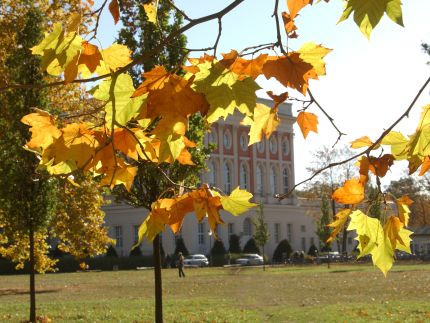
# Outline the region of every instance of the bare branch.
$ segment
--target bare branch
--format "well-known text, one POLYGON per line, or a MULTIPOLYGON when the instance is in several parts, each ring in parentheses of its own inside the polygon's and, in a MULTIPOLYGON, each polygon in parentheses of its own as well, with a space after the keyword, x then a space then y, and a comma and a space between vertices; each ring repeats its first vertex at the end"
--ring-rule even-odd
POLYGON ((376 146, 380 144, 383 138, 403 119, 408 116, 411 110, 424 90, 430 82, 430 76, 424 83, 417 93, 412 101, 408 107, 402 115, 384 131, 374 143, 369 147, 365 150, 351 157, 339 162, 331 163, 325 167, 322 168, 314 172, 311 176, 300 182, 294 185, 294 187, 285 194, 278 194, 274 196, 280 200, 288 197, 297 187, 305 183, 310 181, 323 172, 328 169, 344 164, 353 160, 361 156, 366 154, 368 155, 376 146))
POLYGON ((214 51, 214 52, 213 56, 216 57, 216 54, 218 45, 222 32, 222 22, 221 18, 218 18, 218 34, 215 42, 213 47, 214 51))

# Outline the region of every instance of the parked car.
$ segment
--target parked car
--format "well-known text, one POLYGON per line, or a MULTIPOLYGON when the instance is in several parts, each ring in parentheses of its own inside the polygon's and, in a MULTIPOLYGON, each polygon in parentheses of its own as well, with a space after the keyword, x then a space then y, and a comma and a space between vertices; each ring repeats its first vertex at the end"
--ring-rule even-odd
POLYGON ((199 254, 193 254, 195 255, 190 255, 185 257, 184 262, 184 266, 193 266, 204 267, 209 265, 208 259, 207 259, 205 255, 199 254))
POLYGON ((257 254, 244 254, 243 256, 237 259, 236 260, 236 264, 245 265, 262 265, 263 263, 263 257, 257 254))

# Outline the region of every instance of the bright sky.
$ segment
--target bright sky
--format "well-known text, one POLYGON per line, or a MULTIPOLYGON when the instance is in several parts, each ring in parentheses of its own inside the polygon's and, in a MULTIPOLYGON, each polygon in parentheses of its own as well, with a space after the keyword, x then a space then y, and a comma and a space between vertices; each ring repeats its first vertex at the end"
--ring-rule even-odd
MULTIPOLYGON (((430 75, 430 65, 425 65, 430 58, 421 51, 421 42, 430 42, 430 0, 404 1, 403 10, 404 29, 385 16, 373 32, 369 42, 351 19, 336 25, 342 11, 342 1, 332 0, 328 3, 322 1, 316 5, 305 7, 296 21, 299 38, 290 42, 289 47, 294 50, 299 49, 304 42, 313 41, 334 50, 325 58, 327 75, 316 81, 311 81, 310 87, 315 97, 334 119, 340 130, 348 134, 342 138, 340 145, 345 144, 364 135, 374 139, 405 111, 421 86, 430 75)), ((223 19, 223 32, 217 53, 228 52, 232 49, 241 50, 246 47, 276 41, 276 31, 274 21, 271 17, 274 1, 247 0, 223 19)), ((323 145, 332 145, 338 136, 336 132, 315 106, 307 111, 317 113, 320 122, 318 134, 311 133, 305 142, 299 128, 295 126, 295 161, 296 183, 307 177, 306 167, 310 164, 311 152, 323 145)), ((223 0, 212 1, 192 0, 176 0, 176 5, 187 13, 190 17, 195 18, 216 12, 232 2, 223 0)), ((213 21, 194 28, 187 33, 189 49, 213 46, 218 30, 217 22, 213 21)), ((430 103, 430 86, 423 94, 407 120, 403 121, 396 129, 406 134, 412 134, 416 128, 422 105, 430 103)), ((107 47, 115 37, 112 19, 106 11, 101 27, 104 32, 100 33, 103 46, 107 47), (108 34, 105 30, 112 30, 108 34)), ((265 97, 265 91, 272 90, 276 93, 285 92, 284 88, 274 80, 268 81, 263 77, 256 80, 263 89, 256 94, 265 97)), ((407 165, 403 163, 383 179, 383 185, 399 177, 407 165)), ((280 0, 280 11, 286 11, 286 1, 280 0)), ((293 105, 293 114, 301 107, 293 105)), ((289 91, 290 95, 299 97, 299 94, 289 91)))

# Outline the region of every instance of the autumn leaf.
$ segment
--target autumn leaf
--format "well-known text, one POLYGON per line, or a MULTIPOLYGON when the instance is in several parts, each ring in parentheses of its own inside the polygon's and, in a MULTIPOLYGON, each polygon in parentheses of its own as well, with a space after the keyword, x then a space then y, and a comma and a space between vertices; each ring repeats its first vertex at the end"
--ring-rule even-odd
POLYGON ((123 184, 129 192, 133 184, 134 178, 137 172, 137 167, 131 166, 126 164, 122 159, 118 159, 117 164, 112 167, 108 169, 100 183, 101 186, 108 186, 112 188, 117 185, 123 184))
POLYGON ((279 95, 275 95, 272 91, 268 91, 266 92, 269 96, 274 102, 274 104, 273 108, 276 108, 286 100, 287 100, 288 96, 288 92, 284 92, 279 95))
POLYGON ((120 13, 119 9, 119 5, 117 0, 111 0, 108 7, 111 14, 114 20, 114 22, 116 25, 119 20, 120 13))
POLYGON ((229 196, 221 196, 221 202, 223 209, 229 212, 235 216, 239 215, 246 212, 250 209, 257 206, 259 204, 249 202, 250 199, 252 199, 253 195, 247 191, 239 188, 241 187, 236 187, 229 196))
POLYGON ((312 4, 313 0, 287 0, 287 4, 289 12, 293 20, 297 15, 298 15, 299 11, 309 4, 312 4))
POLYGON ((291 52, 286 56, 277 57, 275 56, 269 56, 263 67, 263 73, 267 79, 274 77, 283 85, 297 90, 305 95, 307 91, 308 83, 309 79, 318 79, 318 75, 312 65, 306 62, 300 57, 300 53, 295 52, 291 52))
POLYGON ((399 132, 390 131, 382 140, 381 143, 383 145, 390 145, 391 147, 391 152, 392 154, 395 158, 397 160, 405 159, 407 155, 407 153, 406 148, 408 143, 408 139, 405 137, 399 132))
POLYGON ((312 131, 316 133, 318 133, 317 127, 318 123, 318 118, 315 114, 302 111, 298 114, 297 118, 297 122, 300 127, 301 130, 304 138, 306 139, 307 136, 310 131, 312 131))
POLYGON ((30 148, 34 149, 41 148, 46 148, 52 144, 54 140, 59 138, 63 133, 56 127, 54 118, 47 112, 43 111, 44 110, 35 109, 35 113, 28 114, 21 119, 21 122, 31 127, 30 131, 32 135, 31 139, 25 144, 30 148))
POLYGON ((326 55, 332 51, 331 49, 318 45, 313 42, 307 42, 297 51, 300 57, 303 61, 312 65, 317 75, 321 76, 326 74, 325 63, 323 59, 326 55))
POLYGON ((131 77, 128 74, 122 73, 112 80, 110 79, 105 80, 92 90, 94 98, 107 102, 105 106, 106 115, 105 120, 108 128, 112 128, 112 123, 114 111, 115 111, 115 121, 122 125, 126 125, 128 121, 137 116, 146 100, 146 96, 142 96, 135 98, 130 98, 135 91, 131 77))
MULTIPOLYGON (((228 115, 232 115, 236 109, 247 116, 252 117, 256 103, 256 96, 255 92, 260 88, 254 80, 249 77, 243 80, 239 80, 238 75, 227 69, 220 62, 209 62, 205 61, 204 63, 195 65, 199 67, 199 72, 195 74, 195 78, 193 84, 193 88, 198 92, 204 94, 209 104, 209 109, 206 115, 206 119, 208 123, 213 123, 220 119, 225 119, 228 115)), ((190 73, 186 78, 193 77, 190 73)))
POLYGON ((148 21, 154 24, 158 23, 157 22, 157 16, 158 4, 158 0, 151 0, 151 1, 145 4, 143 4, 144 10, 148 19, 148 21))
POLYGON ((262 68, 268 56, 267 54, 260 54, 257 58, 249 60, 243 58, 238 56, 238 52, 233 49, 230 53, 226 54, 222 54, 223 58, 220 62, 222 64, 227 68, 232 71, 238 75, 238 80, 243 80, 248 77, 250 77, 255 80, 262 72, 262 68))
POLYGON ((147 93, 152 90, 161 90, 164 86, 165 83, 169 81, 171 74, 165 70, 164 66, 155 66, 153 69, 143 74, 144 79, 145 79, 143 83, 139 86, 133 94, 132 97, 136 97, 147 93))
POLYGON ((82 17, 80 13, 76 12, 75 12, 71 14, 69 20, 68 18, 67 27, 67 32, 74 32, 79 33, 79 25, 80 27, 82 17))
POLYGON ((369 147, 374 144, 373 143, 368 136, 363 136, 351 142, 351 146, 350 147, 354 149, 358 149, 364 147, 369 147))
POLYGON ((348 219, 351 212, 351 210, 349 209, 344 209, 340 211, 335 215, 336 219, 326 226, 331 227, 333 228, 333 230, 330 235, 326 242, 330 243, 344 227, 348 219))
POLYGON ((338 23, 348 19, 352 12, 354 12, 353 18, 363 34, 369 39, 372 31, 377 25, 384 14, 384 13, 393 21, 403 27, 401 4, 400 0, 347 0, 346 6, 342 15, 338 22, 338 23))
POLYGON ((264 137, 268 139, 276 129, 280 122, 277 113, 278 112, 277 108, 272 108, 268 107, 263 104, 258 103, 255 108, 254 113, 253 119, 246 117, 242 123, 246 125, 250 126, 249 135, 250 139, 248 145, 251 145, 257 142, 260 142, 264 137))
POLYGON ((426 156, 422 164, 421 169, 419 175, 419 176, 423 176, 430 168, 430 156, 426 156))
POLYGON ((389 216, 386 220, 384 227, 384 232, 386 236, 387 236, 391 243, 392 248, 395 249, 398 242, 399 243, 403 245, 406 246, 405 242, 403 241, 401 236, 399 234, 400 230, 404 227, 404 223, 401 222, 398 217, 393 216, 389 216))
POLYGON ((282 17, 284 25, 284 28, 288 38, 297 38, 298 36, 296 32, 297 28, 297 27, 295 24, 294 20, 291 16, 291 15, 285 12, 282 12, 282 17))
POLYGON ((409 206, 414 202, 406 195, 405 195, 396 200, 397 207, 400 221, 407 227, 409 222, 409 217, 410 211, 409 206))
POLYGON ((332 197, 337 203, 344 204, 357 204, 361 202, 364 198, 364 187, 357 178, 345 181, 343 186, 339 188, 333 193, 332 197))
POLYGON ((143 154, 142 150, 138 141, 137 140, 145 138, 146 140, 150 139, 145 137, 142 130, 138 129, 128 129, 120 128, 115 130, 113 138, 115 144, 115 148, 123 153, 127 156, 137 161, 143 154))
POLYGON ((78 61, 79 69, 84 77, 88 77, 95 72, 98 66, 101 66, 102 56, 97 46, 91 44, 86 41, 82 42, 82 51, 78 61), (85 70, 83 66, 80 65, 85 65, 85 70))
POLYGON ((104 61, 101 62, 101 66, 97 68, 96 72, 100 75, 108 74, 112 71, 116 71, 121 68, 127 65, 132 61, 131 56, 131 52, 126 46, 119 44, 115 43, 106 49, 100 51, 104 61))

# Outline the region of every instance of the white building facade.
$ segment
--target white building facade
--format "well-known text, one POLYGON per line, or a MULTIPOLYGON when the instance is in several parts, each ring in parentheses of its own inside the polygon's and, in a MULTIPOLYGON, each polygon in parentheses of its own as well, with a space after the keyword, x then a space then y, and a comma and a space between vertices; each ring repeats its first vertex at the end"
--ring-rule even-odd
MULTIPOLYGON (((243 117, 239 115, 230 116, 227 120, 216 122, 205 138, 206 143, 213 142, 217 146, 207 163, 209 171, 201 175, 202 182, 219 188, 227 194, 238 186, 253 193, 255 202, 263 204, 264 214, 270 234, 270 239, 265 248, 266 255, 271 258, 276 247, 281 240, 287 239, 294 250, 302 250, 306 252, 312 244, 318 246, 318 239, 315 233, 314 217, 310 216, 305 208, 300 206, 297 199, 293 197, 279 201, 273 195, 288 192, 294 184, 294 145, 293 124, 295 120, 291 112, 291 105, 283 103, 279 108, 280 124, 269 140, 264 140, 248 147, 248 127, 239 124, 243 117)), ((119 255, 128 256, 132 245, 137 241, 138 228, 149 212, 142 208, 136 208, 123 204, 112 204, 104 207, 110 236, 117 240, 116 249, 119 255)), ((209 226, 206 219, 199 223, 194 215, 190 214, 186 217, 180 233, 189 252, 208 254, 214 242, 213 236, 209 235, 209 226)), ((225 212, 221 212, 225 224, 218 227, 218 235, 228 250, 230 234, 239 235, 242 248, 255 232, 252 219, 258 212, 254 209, 246 213, 236 217, 225 212)), ((162 243, 166 254, 173 254, 175 247, 175 237, 168 227, 162 235, 162 243)), ((151 254, 153 245, 146 241, 141 246, 142 254, 151 254)), ((271 100, 259 99, 261 103, 271 106, 271 100)))

